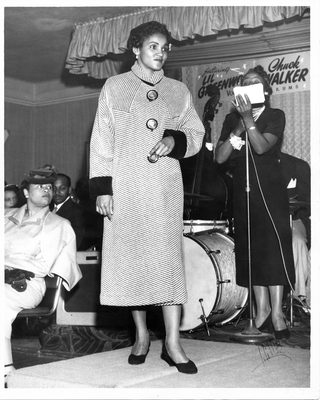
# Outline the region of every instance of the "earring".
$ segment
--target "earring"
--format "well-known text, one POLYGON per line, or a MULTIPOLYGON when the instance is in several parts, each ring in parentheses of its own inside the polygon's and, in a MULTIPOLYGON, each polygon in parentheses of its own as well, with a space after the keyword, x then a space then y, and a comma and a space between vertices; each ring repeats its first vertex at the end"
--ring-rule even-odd
POLYGON ((136 59, 138 59, 138 54, 136 54, 136 59))

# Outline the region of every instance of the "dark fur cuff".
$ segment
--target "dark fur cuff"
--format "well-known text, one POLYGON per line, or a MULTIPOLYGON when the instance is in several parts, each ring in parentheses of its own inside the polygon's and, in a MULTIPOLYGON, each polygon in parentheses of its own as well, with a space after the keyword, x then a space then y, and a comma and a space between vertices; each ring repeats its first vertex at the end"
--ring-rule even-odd
POLYGON ((174 138, 175 144, 174 148, 168 156, 169 157, 177 159, 182 159, 185 155, 187 148, 187 142, 186 135, 181 131, 176 130, 166 129, 163 136, 164 137, 172 136, 174 138))
POLYGON ((112 184, 112 177, 108 176, 104 177, 100 177, 92 178, 89 181, 89 185, 90 197, 95 200, 97 196, 104 195, 113 195, 112 184))

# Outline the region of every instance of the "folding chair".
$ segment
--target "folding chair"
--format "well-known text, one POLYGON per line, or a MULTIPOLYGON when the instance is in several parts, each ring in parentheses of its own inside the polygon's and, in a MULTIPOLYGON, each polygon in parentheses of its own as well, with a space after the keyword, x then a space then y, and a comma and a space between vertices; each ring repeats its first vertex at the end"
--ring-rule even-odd
POLYGON ((20 312, 17 316, 17 318, 26 318, 27 326, 29 318, 37 318, 39 319, 50 316, 56 311, 58 303, 60 296, 62 284, 62 277, 55 275, 53 277, 45 276, 46 287, 46 291, 44 297, 41 302, 38 306, 32 309, 25 309, 20 312))

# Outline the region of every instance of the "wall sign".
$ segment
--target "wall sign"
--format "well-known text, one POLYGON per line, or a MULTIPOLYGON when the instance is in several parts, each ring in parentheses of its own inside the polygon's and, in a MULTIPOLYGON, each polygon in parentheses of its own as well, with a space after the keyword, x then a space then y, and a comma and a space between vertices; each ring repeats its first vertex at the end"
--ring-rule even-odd
POLYGON ((299 52, 284 55, 280 55, 257 59, 253 59, 233 61, 224 63, 200 65, 197 69, 196 86, 196 96, 194 100, 196 104, 197 109, 202 110, 208 98, 208 85, 213 85, 220 93, 220 102, 225 102, 233 100, 233 87, 239 85, 240 77, 246 73, 251 68, 258 65, 262 65, 269 76, 271 85, 273 90, 273 96, 293 92, 310 90, 310 52, 299 52))

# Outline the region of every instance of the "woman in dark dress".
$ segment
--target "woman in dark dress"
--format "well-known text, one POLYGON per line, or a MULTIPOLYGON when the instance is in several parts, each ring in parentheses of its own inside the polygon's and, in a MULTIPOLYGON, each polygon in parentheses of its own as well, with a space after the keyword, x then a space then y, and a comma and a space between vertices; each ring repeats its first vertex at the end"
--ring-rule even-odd
POLYGON ((282 309, 283 290, 285 285, 294 286, 295 281, 288 195, 282 176, 279 161, 280 148, 285 125, 285 115, 282 110, 269 108, 268 101, 272 90, 269 84, 267 75, 261 66, 257 66, 246 73, 243 77, 241 86, 247 86, 262 83, 266 99, 264 103, 252 105, 247 94, 237 96, 236 111, 232 112, 226 116, 216 150, 216 161, 221 164, 231 157, 234 164, 233 176, 234 192, 234 210, 236 270, 236 280, 238 285, 249 287, 249 264, 247 202, 247 190, 249 194, 250 218, 250 227, 251 281, 256 301, 257 310, 255 319, 256 327, 262 330, 272 323, 277 339, 287 338, 291 335, 287 328, 282 309), (249 157, 249 192, 247 188, 246 169, 246 130, 249 143, 248 149, 249 157))

